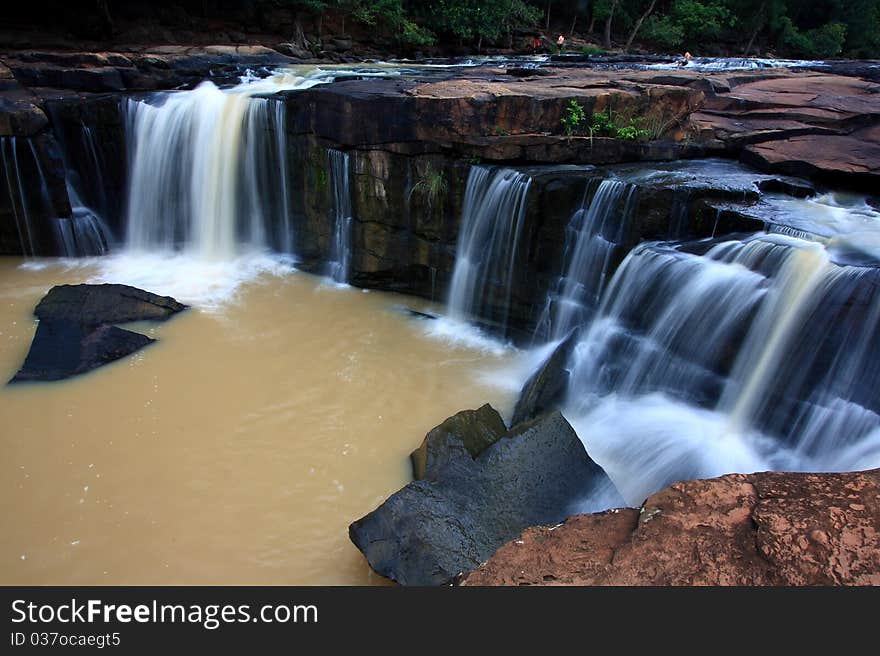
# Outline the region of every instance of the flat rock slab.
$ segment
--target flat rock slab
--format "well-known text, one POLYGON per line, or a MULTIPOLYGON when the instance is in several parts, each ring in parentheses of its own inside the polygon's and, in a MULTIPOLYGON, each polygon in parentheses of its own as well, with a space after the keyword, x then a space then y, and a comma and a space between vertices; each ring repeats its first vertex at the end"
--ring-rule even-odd
POLYGON ((641 509, 624 509, 574 516, 557 528, 531 528, 501 548, 486 563, 462 581, 466 585, 880 585, 880 469, 841 474, 758 473, 676 483, 648 498, 641 509))
POLYGON ((375 510, 351 525, 348 534, 376 572, 404 585, 443 585, 460 573, 473 570, 501 545, 533 523, 558 523, 596 485, 605 483, 608 477, 589 457, 574 431, 560 413, 556 412, 517 427, 499 439, 474 458, 463 448, 459 457, 451 458, 429 478, 410 483, 375 510))
POLYGON ((819 174, 860 177, 875 182, 880 174, 880 125, 845 136, 807 135, 792 137, 785 140, 747 146, 742 155, 743 161, 767 170, 807 177, 819 174))
POLYGON ((93 369, 126 356, 155 341, 145 335, 118 327, 114 324, 142 321, 163 321, 188 307, 169 297, 163 297, 130 286, 109 284, 99 285, 57 285, 38 303, 34 313, 39 322, 31 347, 23 365, 10 382, 61 380, 93 369))

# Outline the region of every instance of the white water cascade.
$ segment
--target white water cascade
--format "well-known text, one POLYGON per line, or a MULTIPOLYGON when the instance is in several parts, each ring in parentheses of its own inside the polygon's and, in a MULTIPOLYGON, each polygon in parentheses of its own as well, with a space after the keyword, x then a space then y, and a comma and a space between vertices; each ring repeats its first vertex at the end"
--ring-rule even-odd
POLYGON ((328 154, 329 165, 328 186, 330 195, 331 217, 333 228, 333 238, 328 271, 328 275, 336 282, 342 284, 348 284, 351 260, 352 209, 349 170, 350 162, 349 155, 345 152, 329 149, 328 154))
POLYGON ((574 328, 581 325, 595 312, 605 288, 614 258, 619 255, 632 212, 637 200, 637 186, 614 179, 603 179, 597 185, 588 185, 580 208, 573 213, 567 229, 564 255, 565 269, 555 288, 549 295, 539 327, 544 329, 552 342, 561 339, 574 328))
POLYGON ((247 79, 232 89, 221 89, 207 81, 190 91, 158 94, 148 100, 128 100, 127 128, 130 163, 126 214, 126 245, 133 251, 182 250, 210 259, 230 259, 242 250, 271 248, 289 253, 293 246, 290 208, 284 102, 258 96, 289 90, 308 88, 332 79, 331 74, 318 69, 307 75, 280 73, 262 80, 247 79))
POLYGON ((69 218, 56 218, 56 226, 61 254, 66 257, 77 257, 99 255, 104 255, 109 251, 111 231, 99 214, 85 205, 72 182, 68 178, 67 185, 67 190, 72 212, 69 218))
POLYGON ((585 327, 573 355, 566 413, 592 456, 602 464, 628 502, 636 505, 652 492, 675 480, 766 469, 847 470, 880 465, 880 373, 875 346, 880 335, 880 270, 834 263, 822 243, 775 234, 758 234, 748 238, 719 242, 703 254, 690 253, 685 246, 659 243, 641 244, 628 255, 609 285, 596 318, 585 327))
POLYGON ((491 306, 488 314, 498 321, 502 328, 506 328, 516 260, 519 250, 520 237, 525 211, 525 203, 531 181, 528 175, 510 169, 472 166, 466 188, 454 270, 451 282, 448 304, 448 315, 459 320, 467 320, 491 306))

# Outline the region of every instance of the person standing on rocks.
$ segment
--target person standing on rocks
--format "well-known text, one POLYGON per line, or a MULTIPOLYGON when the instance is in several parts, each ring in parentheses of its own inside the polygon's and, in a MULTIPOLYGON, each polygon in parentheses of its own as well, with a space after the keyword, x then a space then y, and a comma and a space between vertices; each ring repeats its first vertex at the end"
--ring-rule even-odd
POLYGON ((557 49, 558 53, 556 54, 562 54, 564 48, 565 38, 564 36, 560 34, 557 39, 557 49))

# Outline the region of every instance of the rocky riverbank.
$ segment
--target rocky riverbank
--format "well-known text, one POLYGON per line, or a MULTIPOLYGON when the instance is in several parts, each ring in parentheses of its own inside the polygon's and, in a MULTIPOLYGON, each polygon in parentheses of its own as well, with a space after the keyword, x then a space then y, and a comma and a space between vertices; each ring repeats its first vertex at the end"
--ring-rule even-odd
POLYGON ((489 560, 462 580, 467 585, 880 585, 880 469, 862 472, 831 474, 763 473, 677 483, 649 497, 640 509, 624 508, 591 515, 575 515, 556 527, 531 528, 496 551, 489 560))
MULTIPOLYGON (((619 507, 592 514, 572 514, 590 502, 607 503, 617 498, 613 483, 588 455, 569 424, 557 410, 518 424, 508 432, 499 415, 489 406, 460 412, 430 431, 412 457, 415 480, 349 528, 350 537, 376 572, 405 585, 629 585, 880 585, 880 470, 849 473, 780 473, 732 474, 713 479, 680 481, 652 495, 638 508, 619 507), (542 516, 544 525, 525 527, 542 516)), ((536 386, 539 375, 527 384, 516 411, 528 415, 536 386)))

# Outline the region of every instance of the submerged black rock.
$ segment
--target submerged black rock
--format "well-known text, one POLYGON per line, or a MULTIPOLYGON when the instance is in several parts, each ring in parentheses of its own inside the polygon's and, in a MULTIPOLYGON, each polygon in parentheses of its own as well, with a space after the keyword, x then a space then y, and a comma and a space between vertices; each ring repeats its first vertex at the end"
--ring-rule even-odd
POLYGON ((59 380, 86 372, 135 352, 154 341, 145 335, 117 327, 113 324, 137 321, 163 321, 188 307, 169 297, 163 297, 130 286, 110 284, 96 285, 81 284, 54 286, 37 306, 34 313, 39 322, 31 347, 23 365, 10 382, 59 380))
POLYGON ((560 413, 556 412, 514 428, 475 457, 460 448, 428 478, 410 483, 374 511, 349 526, 349 538, 364 554, 374 571, 405 585, 441 585, 450 581, 459 573, 473 570, 503 544, 513 538, 528 526, 557 524, 574 511, 573 506, 596 486, 607 482, 607 476, 589 457, 577 435, 560 413))

